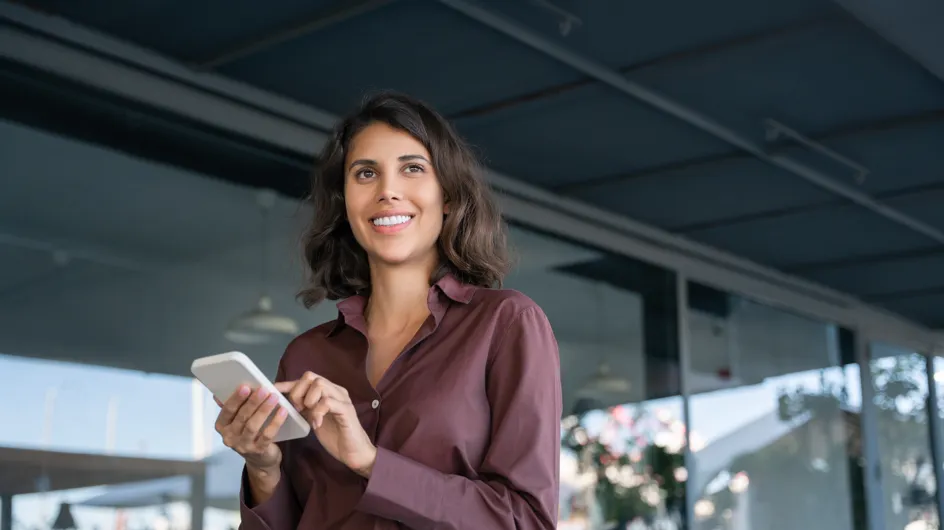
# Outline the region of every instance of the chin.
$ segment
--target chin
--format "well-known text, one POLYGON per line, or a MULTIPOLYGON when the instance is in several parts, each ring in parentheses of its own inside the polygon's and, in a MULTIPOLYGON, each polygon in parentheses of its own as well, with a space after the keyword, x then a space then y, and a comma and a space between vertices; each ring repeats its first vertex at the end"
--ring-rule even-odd
POLYGON ((416 256, 412 249, 396 249, 388 248, 386 249, 377 249, 371 253, 374 262, 381 264, 397 266, 407 264, 415 260, 416 256))
POLYGON ((431 249, 419 249, 412 245, 384 245, 372 249, 368 252, 372 262, 386 266, 400 266, 425 263, 431 253, 435 255, 435 248, 431 249))

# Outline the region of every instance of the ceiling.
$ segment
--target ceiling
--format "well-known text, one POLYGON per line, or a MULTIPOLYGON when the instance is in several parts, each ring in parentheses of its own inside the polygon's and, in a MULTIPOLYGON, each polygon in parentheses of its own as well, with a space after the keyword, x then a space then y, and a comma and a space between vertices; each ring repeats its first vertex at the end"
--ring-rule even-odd
MULTIPOLYGON (((771 2, 670 0, 645 4, 615 0, 517 0, 466 4, 455 0, 345 1, 287 0, 262 9, 252 0, 210 0, 196 5, 178 0, 116 3, 104 0, 32 0, 22 3, 164 54, 196 69, 207 70, 336 114, 348 113, 369 91, 396 88, 426 99, 450 117, 496 171, 838 289, 933 328, 944 328, 944 146, 944 45, 938 47, 944 12, 931 1, 876 6, 854 0, 776 0, 771 2), (780 136, 771 139, 768 119, 783 125, 780 136), (564 20, 573 20, 567 35, 560 29, 564 20)), ((231 140, 170 120, 128 120, 148 110, 105 105, 74 87, 3 65, 3 113, 10 118, 68 132, 225 179, 273 187, 295 197, 304 193, 308 162, 259 145, 230 150, 231 140)), ((206 234, 215 245, 227 240, 206 234)))

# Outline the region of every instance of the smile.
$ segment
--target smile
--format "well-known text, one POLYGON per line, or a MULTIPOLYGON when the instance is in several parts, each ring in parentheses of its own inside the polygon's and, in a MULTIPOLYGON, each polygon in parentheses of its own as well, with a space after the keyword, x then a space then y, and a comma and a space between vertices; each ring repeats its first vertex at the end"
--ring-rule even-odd
POLYGON ((391 215, 382 217, 375 218, 370 221, 374 229, 374 231, 385 234, 392 234, 406 228, 410 223, 414 216, 410 215, 391 215))
POLYGON ((413 217, 408 215, 396 215, 390 216, 376 218, 371 221, 375 226, 394 226, 404 224, 409 222, 413 217))

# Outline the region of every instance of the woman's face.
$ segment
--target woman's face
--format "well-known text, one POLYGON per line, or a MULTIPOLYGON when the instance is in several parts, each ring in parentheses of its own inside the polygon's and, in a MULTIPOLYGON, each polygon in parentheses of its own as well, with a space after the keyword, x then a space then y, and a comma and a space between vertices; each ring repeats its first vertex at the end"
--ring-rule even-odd
POLYGON ((344 193, 347 217, 356 240, 367 253, 372 266, 416 264, 434 268, 439 258, 436 244, 442 230, 444 214, 448 212, 442 189, 431 162, 431 157, 424 145, 408 133, 380 123, 370 125, 353 137, 345 161, 344 193))

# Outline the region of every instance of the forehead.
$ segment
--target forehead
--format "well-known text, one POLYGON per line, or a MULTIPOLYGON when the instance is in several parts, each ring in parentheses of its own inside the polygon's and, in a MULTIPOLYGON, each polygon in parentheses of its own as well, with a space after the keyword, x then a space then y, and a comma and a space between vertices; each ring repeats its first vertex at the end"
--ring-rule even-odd
POLYGON ((428 150, 421 142, 405 131, 394 128, 384 123, 372 123, 354 136, 351 141, 346 158, 350 161, 356 159, 370 159, 378 161, 393 160, 405 155, 421 155, 429 159, 428 150))

